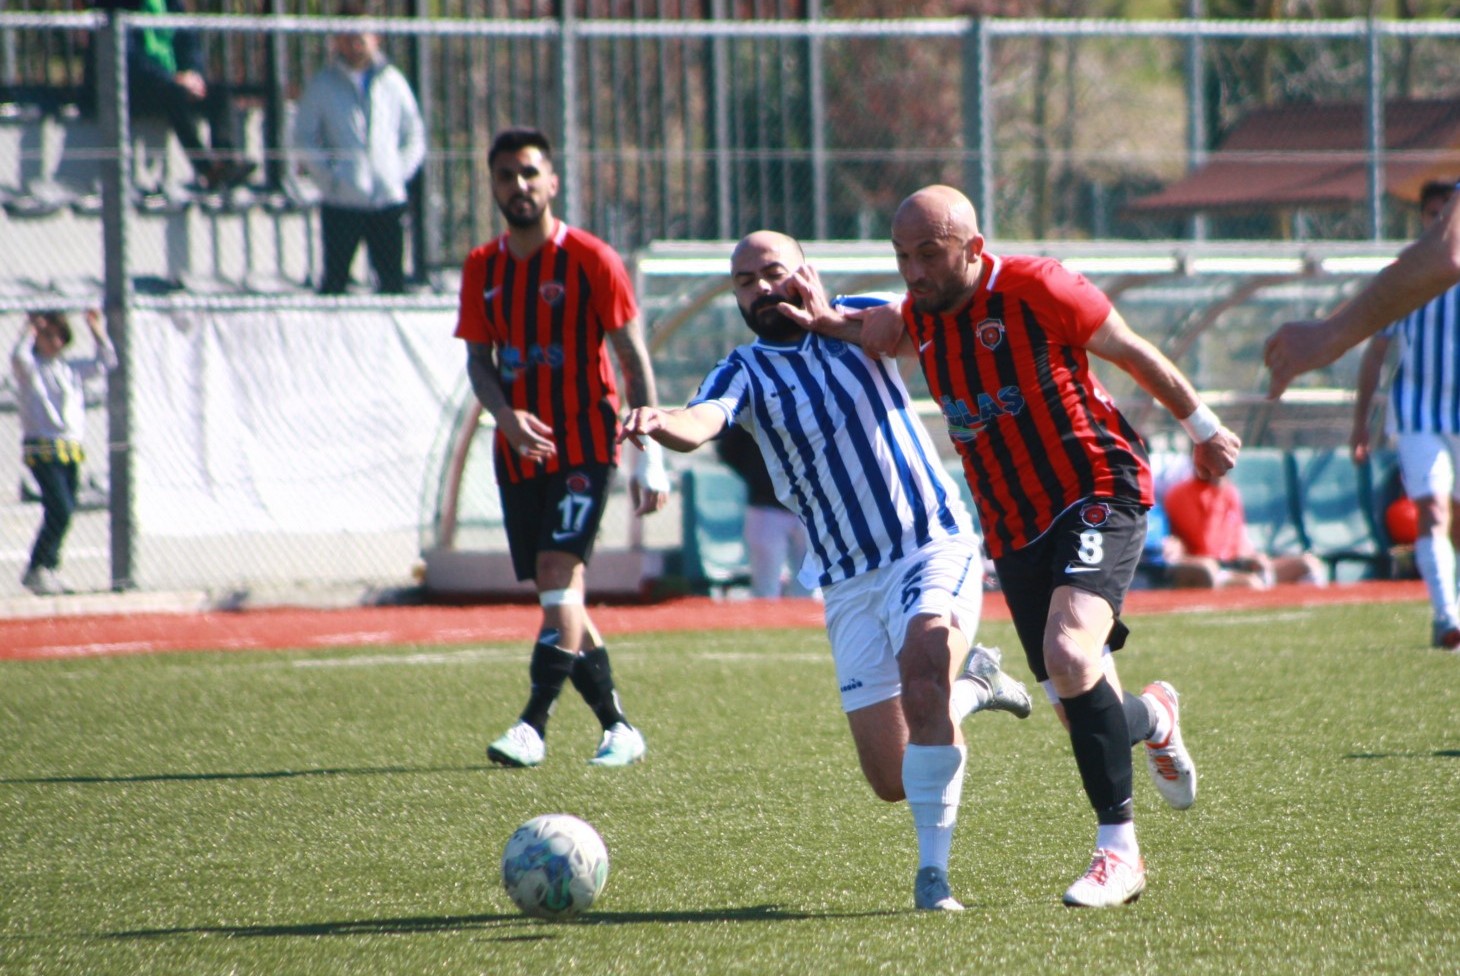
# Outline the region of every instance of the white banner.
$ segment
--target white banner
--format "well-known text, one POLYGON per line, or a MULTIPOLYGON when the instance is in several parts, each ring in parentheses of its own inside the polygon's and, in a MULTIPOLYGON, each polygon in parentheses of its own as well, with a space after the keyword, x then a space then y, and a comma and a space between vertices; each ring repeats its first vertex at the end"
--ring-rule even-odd
POLYGON ((455 312, 175 312, 135 312, 131 347, 136 514, 140 530, 148 536, 208 536, 249 531, 324 532, 416 528, 429 453, 451 396, 464 375, 465 345, 453 337, 455 312))

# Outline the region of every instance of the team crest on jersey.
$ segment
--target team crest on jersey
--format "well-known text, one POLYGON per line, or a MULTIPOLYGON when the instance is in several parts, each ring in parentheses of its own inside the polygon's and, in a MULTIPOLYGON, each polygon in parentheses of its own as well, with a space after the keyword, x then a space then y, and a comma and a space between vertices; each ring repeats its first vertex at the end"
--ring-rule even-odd
POLYGON ((1080 517, 1085 526, 1093 528, 1098 528, 1103 526, 1108 522, 1111 512, 1107 504, 1100 502, 1092 502, 1083 506, 1080 511, 1080 517))
POLYGON ((552 306, 556 306, 561 303, 566 293, 564 284, 555 280, 540 284, 539 293, 543 301, 552 306))
POLYGON ((566 489, 570 494, 579 495, 589 494, 592 486, 591 480, 588 475, 580 471, 569 472, 565 480, 566 489))
POLYGON ((980 343, 990 350, 996 349, 1003 341, 1005 334, 1005 325, 1000 319, 985 319, 975 327, 975 333, 980 343))

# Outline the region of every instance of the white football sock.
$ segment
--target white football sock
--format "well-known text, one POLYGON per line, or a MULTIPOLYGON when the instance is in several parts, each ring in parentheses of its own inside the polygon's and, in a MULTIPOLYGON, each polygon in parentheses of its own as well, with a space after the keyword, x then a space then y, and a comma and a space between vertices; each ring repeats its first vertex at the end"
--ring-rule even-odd
POLYGON ((967 749, 962 745, 932 746, 908 744, 903 763, 903 784, 918 840, 919 854, 919 868, 933 866, 947 871, 953 832, 961 797, 967 749))
POLYGON ((987 702, 992 697, 987 681, 965 677, 959 677, 952 684, 950 692, 950 711, 954 724, 960 724, 974 709, 987 702))
POLYGON ((1096 847, 1114 852, 1120 859, 1133 866, 1139 864, 1140 853, 1135 831, 1134 821, 1120 824, 1098 825, 1096 847))
POLYGON ((1159 744, 1166 742, 1172 732, 1172 715, 1168 709, 1148 694, 1144 694, 1140 697, 1146 705, 1153 717, 1152 728, 1145 741, 1159 744))
POLYGON ((1453 546, 1447 537, 1425 536, 1415 540, 1415 556, 1416 566, 1425 582, 1435 618, 1454 622, 1453 594, 1456 586, 1456 559, 1453 546))

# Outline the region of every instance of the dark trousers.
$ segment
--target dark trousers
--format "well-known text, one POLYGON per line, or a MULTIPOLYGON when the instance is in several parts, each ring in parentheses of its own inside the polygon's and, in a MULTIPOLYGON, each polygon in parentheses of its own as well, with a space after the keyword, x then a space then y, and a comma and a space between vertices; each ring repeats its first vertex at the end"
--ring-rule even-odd
POLYGON ((377 210, 365 210, 325 205, 321 207, 324 273, 319 292, 326 295, 344 294, 350 280, 350 267, 362 239, 366 245, 368 257, 377 279, 377 291, 381 294, 401 294, 405 291, 403 267, 405 203, 377 210))
POLYGON ((132 114, 159 116, 166 119, 196 170, 200 172, 219 159, 233 156, 237 123, 233 100, 226 88, 209 84, 207 97, 197 101, 185 88, 171 80, 162 81, 138 72, 129 79, 129 95, 132 114), (208 123, 209 141, 204 141, 201 124, 205 119, 208 123))
POLYGON ((61 548, 75 509, 79 485, 80 464, 73 462, 35 460, 28 463, 39 487, 44 516, 30 556, 29 568, 57 569, 59 565, 61 548))

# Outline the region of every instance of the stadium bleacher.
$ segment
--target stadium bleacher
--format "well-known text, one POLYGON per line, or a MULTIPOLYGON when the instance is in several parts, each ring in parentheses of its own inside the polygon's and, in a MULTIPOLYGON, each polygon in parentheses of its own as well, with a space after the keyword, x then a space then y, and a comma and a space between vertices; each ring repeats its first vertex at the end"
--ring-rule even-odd
MULTIPOLYGON (((1346 450, 1337 449, 1247 447, 1230 477, 1243 495, 1250 538, 1259 550, 1273 556, 1310 550, 1324 560, 1333 582, 1392 579, 1395 573, 1394 544, 1385 530, 1376 487, 1388 478, 1395 464, 1392 453, 1382 452, 1364 466, 1353 465, 1346 450)), ((725 465, 705 463, 686 471, 681 478, 683 546, 680 569, 689 592, 723 595, 748 584, 749 567, 742 534, 745 504, 743 484, 725 465)), ((949 471, 964 489, 965 502, 972 506, 958 463, 949 462, 949 471)), ((1161 577, 1150 573, 1142 579, 1151 584, 1161 577)))

